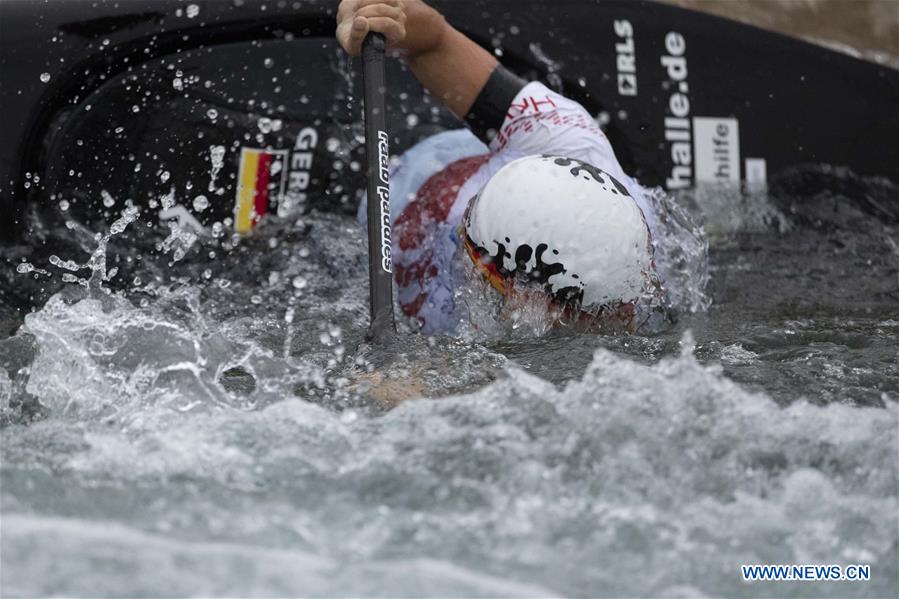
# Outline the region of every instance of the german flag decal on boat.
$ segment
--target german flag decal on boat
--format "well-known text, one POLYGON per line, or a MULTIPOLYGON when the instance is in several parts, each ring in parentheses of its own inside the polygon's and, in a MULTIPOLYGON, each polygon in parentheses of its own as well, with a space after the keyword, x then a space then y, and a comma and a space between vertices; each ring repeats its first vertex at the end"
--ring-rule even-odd
POLYGON ((263 215, 276 209, 278 202, 284 195, 286 182, 286 166, 288 150, 268 150, 249 148, 242 148, 241 152, 239 176, 234 211, 235 230, 240 234, 249 233, 263 215))

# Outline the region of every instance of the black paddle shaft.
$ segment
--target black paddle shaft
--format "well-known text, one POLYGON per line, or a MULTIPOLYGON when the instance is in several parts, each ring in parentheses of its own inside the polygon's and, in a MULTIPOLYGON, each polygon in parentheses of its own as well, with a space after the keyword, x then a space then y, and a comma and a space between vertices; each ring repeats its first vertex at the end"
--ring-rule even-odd
POLYGON ((370 311, 371 319, 369 333, 370 338, 377 340, 395 332, 393 305, 390 204, 389 195, 389 157, 385 102, 386 88, 384 63, 386 42, 382 34, 372 33, 365 38, 362 49, 364 100, 364 116, 366 136, 368 206, 367 211, 369 249, 370 311))

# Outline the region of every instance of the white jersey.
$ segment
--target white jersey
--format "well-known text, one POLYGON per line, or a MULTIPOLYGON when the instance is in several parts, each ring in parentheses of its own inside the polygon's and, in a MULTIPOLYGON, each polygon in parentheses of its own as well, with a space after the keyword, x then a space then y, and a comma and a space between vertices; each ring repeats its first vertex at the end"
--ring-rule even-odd
MULTIPOLYGON (((652 233, 655 227, 655 217, 641 187, 622 171, 610 143, 593 118, 581 105, 550 90, 540 82, 530 82, 518 93, 509 108, 502 126, 488 147, 466 129, 443 132, 418 143, 403 154, 391 169, 391 214, 393 225, 393 255, 399 302, 405 314, 419 318, 424 333, 451 333, 456 325, 454 293, 451 262, 460 241, 456 232, 469 201, 502 166, 524 156, 549 154, 575 158, 591 164, 610 174, 623 184, 641 209, 652 233)), ((364 201, 359 209, 359 220, 365 224, 366 208, 364 201)))

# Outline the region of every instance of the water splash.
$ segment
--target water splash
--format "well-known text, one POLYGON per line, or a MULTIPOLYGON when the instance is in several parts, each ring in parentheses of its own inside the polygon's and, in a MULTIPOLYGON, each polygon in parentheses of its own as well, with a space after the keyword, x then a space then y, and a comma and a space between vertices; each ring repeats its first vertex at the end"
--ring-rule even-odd
POLYGON ((560 61, 554 60, 548 56, 539 43, 533 42, 529 44, 529 49, 532 55, 539 63, 543 65, 547 72, 547 81, 552 89, 559 93, 564 93, 562 77, 558 74, 564 64, 560 61))
POLYGON ((710 279, 709 270, 709 243, 703 226, 697 223, 681 197, 675 197, 660 188, 649 189, 643 188, 643 192, 649 199, 658 226, 655 227, 653 241, 656 248, 655 262, 670 303, 676 310, 693 313, 708 309, 711 304, 711 298, 706 291, 710 279))
MULTIPOLYGON (((323 592, 339 594, 362 583, 371 569, 383 569, 380 592, 403 592, 404 561, 422 555, 460 573, 451 583, 438 577, 426 594, 447 595, 460 582, 486 594, 496 577, 555 595, 586 595, 601 589, 613 595, 668 595, 687 588, 690 596, 745 594, 738 567, 743 563, 866 562, 880 574, 863 588, 874 595, 888 594, 897 575, 895 533, 897 521, 895 450, 899 410, 894 404, 882 409, 855 409, 835 404, 822 408, 801 401, 782 409, 764 395, 747 392, 692 357, 693 342, 686 337, 681 354, 646 366, 601 349, 583 377, 559 388, 511 366, 501 379, 475 391, 435 401, 410 401, 378 419, 355 412, 336 413, 297 399, 280 401, 251 412, 192 410, 157 419, 157 407, 147 406, 124 426, 72 426, 66 421, 47 421, 4 438, 5 453, 42 462, 41 453, 53 442, 55 468, 78 489, 78 481, 115 480, 134 502, 145 493, 157 499, 139 514, 110 518, 120 544, 119 559, 129 565, 147 557, 147 543, 170 564, 184 551, 181 534, 202 541, 194 560, 146 583, 148 592, 174 588, 185 591, 213 580, 239 586, 245 575, 211 569, 223 553, 209 550, 209 543, 223 543, 255 572, 266 563, 277 580, 307 580, 299 572, 316 572, 309 563, 271 566, 272 549, 356 564, 322 585, 323 592), (205 494, 183 496, 167 481, 185 478, 205 494), (225 489, 228 501, 218 500, 211 489, 225 489), (656 564, 653 576, 644 576, 647 562, 656 564)), ((54 590, 72 590, 104 546, 90 524, 6 513, 4 554, 34 543, 44 549, 33 558, 66 564, 66 575, 53 580, 54 590)), ((30 578, 27 560, 7 583, 35 589, 42 577, 30 578)), ((815 585, 817 596, 845 596, 851 582, 815 585)), ((131 578, 105 578, 118 590, 133 588, 131 578)), ((758 584, 752 593, 776 593, 776 587, 758 584)), ((54 483, 42 475, 34 492, 54 483)), ((256 575, 257 589, 266 588, 268 577, 256 575)), ((298 593, 292 581, 278 592, 298 593)), ((98 492, 79 490, 87 502, 98 492)), ((12 491, 24 500, 24 487, 12 491)))

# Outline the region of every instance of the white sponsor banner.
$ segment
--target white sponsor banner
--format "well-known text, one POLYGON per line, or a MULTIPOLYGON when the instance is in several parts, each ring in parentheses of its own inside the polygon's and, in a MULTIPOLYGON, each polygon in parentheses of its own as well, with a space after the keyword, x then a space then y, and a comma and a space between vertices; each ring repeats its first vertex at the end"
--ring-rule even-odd
POLYGON ((748 191, 756 191, 765 190, 767 183, 766 164, 766 160, 762 158, 745 158, 745 179, 748 191))
POLYGON ((699 182, 740 183, 740 166, 739 125, 738 120, 729 118, 693 117, 693 124, 695 168, 695 180, 699 182))

